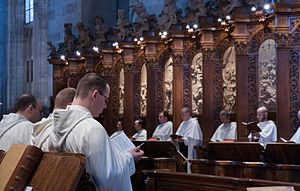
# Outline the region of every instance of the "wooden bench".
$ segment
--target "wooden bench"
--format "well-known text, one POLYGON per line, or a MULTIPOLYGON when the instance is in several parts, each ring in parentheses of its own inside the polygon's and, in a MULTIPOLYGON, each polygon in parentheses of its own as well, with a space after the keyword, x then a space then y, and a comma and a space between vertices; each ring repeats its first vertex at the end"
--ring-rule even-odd
POLYGON ((293 189, 300 191, 300 184, 296 183, 279 182, 273 181, 253 179, 216 176, 200 174, 191 174, 175 172, 153 171, 144 171, 147 177, 145 181, 147 186, 147 191, 199 191, 197 190, 206 191, 246 191, 247 188, 252 187, 282 186, 290 186, 295 188, 293 189))

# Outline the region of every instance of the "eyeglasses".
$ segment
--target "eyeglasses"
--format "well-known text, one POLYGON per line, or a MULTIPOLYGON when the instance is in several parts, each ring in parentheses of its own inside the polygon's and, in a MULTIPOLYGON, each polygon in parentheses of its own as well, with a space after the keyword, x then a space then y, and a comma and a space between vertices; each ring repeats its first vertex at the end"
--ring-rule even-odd
POLYGON ((100 93, 102 92, 97 90, 97 92, 105 98, 105 104, 109 103, 108 102, 108 100, 109 98, 102 93, 100 93))

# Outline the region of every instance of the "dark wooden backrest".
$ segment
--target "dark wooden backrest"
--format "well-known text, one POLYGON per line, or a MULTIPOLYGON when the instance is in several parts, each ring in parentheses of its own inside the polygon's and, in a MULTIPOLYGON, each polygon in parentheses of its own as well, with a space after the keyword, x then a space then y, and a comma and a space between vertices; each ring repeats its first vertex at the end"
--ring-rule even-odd
POLYGON ((45 191, 48 190, 60 190, 69 191, 78 190, 78 186, 86 186, 85 190, 94 190, 93 184, 88 183, 86 184, 82 184, 82 181, 86 181, 87 177, 85 179, 85 158, 82 154, 68 153, 45 152, 42 159, 33 176, 29 184, 29 186, 33 187, 33 190, 45 191), (91 188, 88 187, 91 186, 91 188))
POLYGON ((246 161, 250 162, 261 161, 261 159, 263 148, 259 143, 251 142, 218 142, 214 143, 209 143, 207 147, 207 150, 209 154, 209 159, 218 160, 223 160, 242 161, 246 161))
POLYGON ((240 191, 244 191, 250 187, 257 187, 280 186, 287 186, 294 187, 295 190, 300 190, 300 183, 293 183, 274 181, 263 180, 243 178, 237 178, 222 176, 214 176, 210 175, 198 174, 190 173, 192 174, 174 172, 152 171, 144 171, 147 177, 145 181, 147 187, 147 191, 196 191, 200 190, 207 191, 234 191, 232 190, 240 191))
POLYGON ((299 156, 300 150, 300 144, 290 143, 268 143, 266 147, 266 155, 268 156, 269 162, 281 164, 300 164, 300 154, 299 156))

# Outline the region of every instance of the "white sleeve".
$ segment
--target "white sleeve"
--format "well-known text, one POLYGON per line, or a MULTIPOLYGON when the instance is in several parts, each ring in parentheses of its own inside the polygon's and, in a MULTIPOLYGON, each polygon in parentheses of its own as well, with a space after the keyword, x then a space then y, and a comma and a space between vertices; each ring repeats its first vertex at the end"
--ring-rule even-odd
POLYGON ((126 153, 126 154, 118 152, 118 150, 113 147, 107 134, 104 129, 98 128, 93 130, 93 132, 89 134, 89 138, 86 143, 87 144, 86 151, 86 155, 88 162, 89 166, 89 170, 97 186, 101 190, 121 190, 132 190, 131 184, 130 177, 135 171, 134 160, 130 153, 126 153))

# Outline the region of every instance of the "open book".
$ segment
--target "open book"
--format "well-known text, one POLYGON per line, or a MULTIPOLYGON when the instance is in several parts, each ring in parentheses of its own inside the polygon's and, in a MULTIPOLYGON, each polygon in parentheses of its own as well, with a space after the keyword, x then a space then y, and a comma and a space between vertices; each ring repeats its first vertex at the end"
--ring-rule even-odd
POLYGON ((258 127, 256 122, 254 121, 250 122, 246 123, 248 122, 242 122, 243 125, 251 132, 252 131, 261 132, 261 129, 258 127))
POLYGON ((122 133, 120 133, 113 137, 111 137, 111 141, 112 143, 119 151, 124 153, 129 151, 136 147, 132 142, 126 135, 123 131, 122 133))

